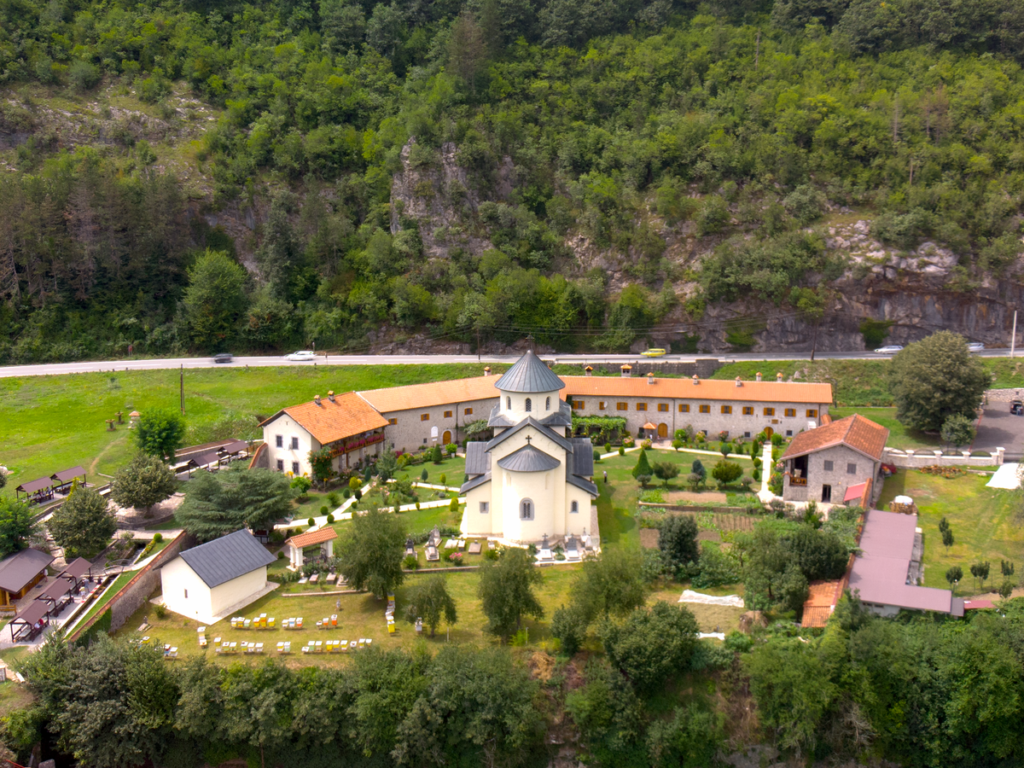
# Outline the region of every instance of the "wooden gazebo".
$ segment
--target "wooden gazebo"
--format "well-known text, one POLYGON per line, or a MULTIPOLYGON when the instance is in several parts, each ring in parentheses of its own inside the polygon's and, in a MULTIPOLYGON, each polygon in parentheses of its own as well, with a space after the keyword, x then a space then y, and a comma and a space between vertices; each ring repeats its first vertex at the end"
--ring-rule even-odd
POLYGON ((84 468, 80 466, 76 466, 53 474, 50 478, 53 483, 53 491, 59 493, 65 493, 69 491, 74 481, 79 479, 83 485, 86 481, 86 472, 84 468))
POLYGON ((20 485, 16 487, 16 497, 20 500, 22 494, 25 494, 27 501, 35 503, 52 499, 53 497, 53 480, 49 477, 44 477, 20 485))

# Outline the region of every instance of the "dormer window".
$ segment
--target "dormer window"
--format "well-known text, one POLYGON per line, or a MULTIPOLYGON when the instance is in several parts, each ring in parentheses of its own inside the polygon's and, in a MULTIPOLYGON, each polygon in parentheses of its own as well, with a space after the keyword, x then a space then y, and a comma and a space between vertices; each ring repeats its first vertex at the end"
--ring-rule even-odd
POLYGON ((527 412, 531 412, 532 410, 532 402, 530 398, 526 398, 525 403, 525 411, 527 412))
POLYGON ((545 409, 546 411, 550 411, 551 407, 551 399, 549 395, 546 399, 545 405, 545 409))

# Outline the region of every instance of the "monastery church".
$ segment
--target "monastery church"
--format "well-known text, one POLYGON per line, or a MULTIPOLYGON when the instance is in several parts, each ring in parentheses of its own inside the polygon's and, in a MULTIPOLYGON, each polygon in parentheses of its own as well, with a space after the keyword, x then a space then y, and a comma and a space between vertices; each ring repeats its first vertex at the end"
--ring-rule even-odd
POLYGON ((596 508, 591 508, 600 491, 593 482, 593 448, 590 438, 571 438, 571 406, 558 395, 565 385, 531 350, 494 383, 500 396, 487 421, 495 436, 487 442, 468 442, 466 450, 466 481, 460 490, 467 500, 461 528, 466 536, 486 536, 519 543, 541 542, 544 538, 581 537, 595 530, 596 508))

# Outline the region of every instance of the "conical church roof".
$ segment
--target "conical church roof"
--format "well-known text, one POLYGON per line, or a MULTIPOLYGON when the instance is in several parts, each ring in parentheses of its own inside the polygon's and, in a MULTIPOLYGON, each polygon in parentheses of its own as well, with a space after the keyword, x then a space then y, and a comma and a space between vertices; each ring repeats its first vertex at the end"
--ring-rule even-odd
POLYGON ((504 392, 525 393, 541 393, 562 390, 565 386, 564 382, 555 374, 532 351, 528 351, 506 372, 499 379, 495 384, 496 389, 504 392))

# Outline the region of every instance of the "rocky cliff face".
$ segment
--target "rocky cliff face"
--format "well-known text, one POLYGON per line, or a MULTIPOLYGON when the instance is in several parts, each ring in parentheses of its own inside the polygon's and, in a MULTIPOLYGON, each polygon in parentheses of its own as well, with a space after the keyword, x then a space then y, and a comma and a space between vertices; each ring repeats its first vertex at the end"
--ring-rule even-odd
MULTIPOLYGON (((813 344, 820 351, 854 351, 866 349, 861 323, 867 319, 889 323, 887 342, 905 344, 941 329, 955 330, 972 340, 994 347, 1008 345, 1014 309, 1024 298, 1024 288, 1014 281, 989 278, 973 283, 959 266, 957 255, 937 242, 925 242, 909 252, 888 246, 871 237, 871 220, 853 218, 848 210, 834 210, 815 229, 823 235, 828 249, 844 258, 848 265, 844 274, 830 285, 836 299, 817 330, 789 308, 753 301, 709 305, 699 321, 687 315, 680 305, 663 323, 677 323, 677 329, 636 341, 636 352, 651 344, 668 348, 694 334, 699 337, 698 351, 724 354, 738 349, 726 339, 729 330, 744 329, 754 337, 753 351, 810 352, 813 344)), ((447 258, 453 248, 460 248, 477 255, 492 246, 475 213, 483 200, 458 162, 454 144, 444 145, 439 160, 416 166, 413 139, 402 150, 403 169, 393 177, 391 232, 401 230, 403 220, 418 223, 427 258, 447 258)), ((605 270, 611 294, 633 281, 625 268, 637 256, 598 247, 582 233, 572 231, 564 241, 575 260, 563 271, 577 275, 595 267, 605 270)), ((720 242, 720 237, 697 237, 691 222, 668 228, 652 211, 647 222, 666 243, 665 258, 679 268, 678 272, 699 267, 700 260, 720 242)), ((515 170, 506 158, 496 199, 502 199, 511 189, 515 170)), ((696 283, 679 281, 672 286, 681 303, 698 291, 696 283)), ((398 346, 423 346, 411 341, 398 346)))

